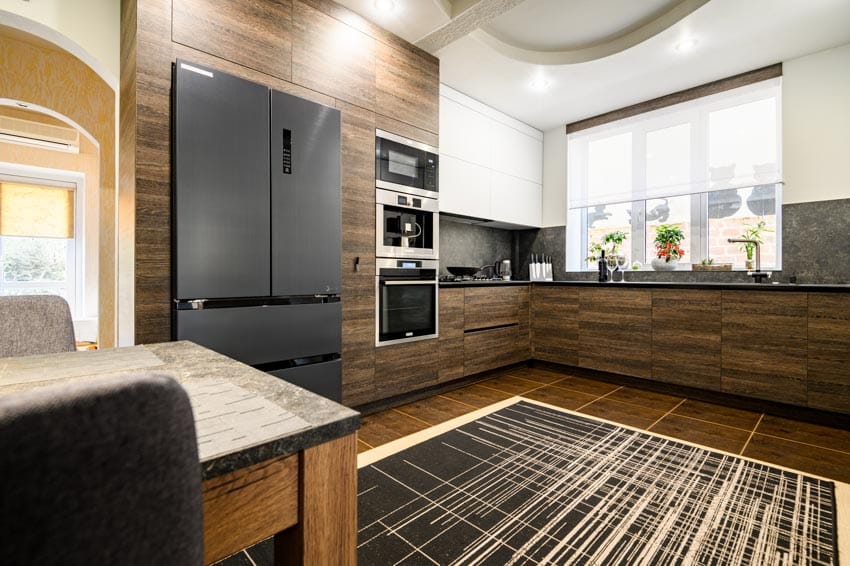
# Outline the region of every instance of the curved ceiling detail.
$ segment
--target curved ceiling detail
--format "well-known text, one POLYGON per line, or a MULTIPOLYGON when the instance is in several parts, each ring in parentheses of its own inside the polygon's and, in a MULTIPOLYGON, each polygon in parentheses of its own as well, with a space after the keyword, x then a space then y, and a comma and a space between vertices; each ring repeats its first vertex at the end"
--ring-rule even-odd
POLYGON ((707 3, 710 0, 683 0, 673 7, 654 19, 635 29, 630 30, 601 42, 571 49, 555 50, 533 50, 507 42, 480 28, 473 31, 469 35, 506 57, 517 61, 540 65, 564 65, 588 62, 599 59, 624 51, 641 43, 674 25, 707 3))

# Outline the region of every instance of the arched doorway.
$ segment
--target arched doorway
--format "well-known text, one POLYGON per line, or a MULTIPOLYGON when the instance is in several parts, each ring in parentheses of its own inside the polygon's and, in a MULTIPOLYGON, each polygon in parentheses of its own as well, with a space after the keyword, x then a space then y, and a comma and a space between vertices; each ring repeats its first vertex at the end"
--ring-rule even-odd
MULTIPOLYGON (((115 121, 116 92, 98 72, 70 51, 31 32, 40 26, 29 21, 28 31, 0 24, 0 119, 5 118, 11 132, 21 138, 27 138, 27 131, 45 130, 56 134, 58 138, 47 137, 46 141, 63 141, 63 133, 77 133, 79 142, 75 151, 65 151, 50 144, 27 144, 18 139, 0 138, 0 183, 5 176, 7 183, 29 187, 29 195, 37 193, 36 187, 66 188, 74 184, 75 222, 68 232, 69 248, 75 248, 74 295, 81 308, 73 314, 81 329, 96 315, 96 338, 102 348, 116 345, 117 308, 116 182, 115 121), (78 262, 80 254, 89 261, 78 262)), ((43 35, 55 38, 57 32, 47 29, 43 35)), ((52 258, 59 253, 54 245, 52 258)))

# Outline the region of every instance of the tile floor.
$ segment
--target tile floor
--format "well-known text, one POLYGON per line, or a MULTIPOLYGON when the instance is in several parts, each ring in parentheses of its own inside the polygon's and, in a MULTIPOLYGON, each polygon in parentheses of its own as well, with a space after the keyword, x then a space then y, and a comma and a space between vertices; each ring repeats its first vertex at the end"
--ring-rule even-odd
MULTIPOLYGON (((740 409, 598 381, 551 369, 520 367, 497 372, 485 380, 454 390, 363 417, 358 435, 358 450, 362 452, 494 403, 517 395, 702 445, 850 483, 850 431, 822 426, 740 409)), ((273 559, 272 543, 270 539, 222 561, 218 566, 271 566, 273 559)))
POLYGON ((850 483, 850 431, 805 423, 761 413, 731 408, 690 399, 592 380, 551 369, 520 367, 502 371, 483 381, 454 390, 363 417, 358 435, 358 449, 362 452, 469 412, 516 395, 709 447, 850 483))

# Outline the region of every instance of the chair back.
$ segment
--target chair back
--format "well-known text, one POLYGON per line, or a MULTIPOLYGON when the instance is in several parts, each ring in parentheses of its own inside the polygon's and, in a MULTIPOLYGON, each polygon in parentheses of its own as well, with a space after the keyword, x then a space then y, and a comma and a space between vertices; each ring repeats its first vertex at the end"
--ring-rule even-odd
POLYGON ((53 295, 26 295, 24 296, 0 296, 0 358, 7 357, 57 353, 76 350, 74 330, 68 303, 61 297, 53 295))
POLYGON ((0 564, 85 565, 103 564, 140 565, 201 565, 203 560, 201 476, 192 410, 185 390, 170 376, 152 373, 94 378, 0 397, 0 564))

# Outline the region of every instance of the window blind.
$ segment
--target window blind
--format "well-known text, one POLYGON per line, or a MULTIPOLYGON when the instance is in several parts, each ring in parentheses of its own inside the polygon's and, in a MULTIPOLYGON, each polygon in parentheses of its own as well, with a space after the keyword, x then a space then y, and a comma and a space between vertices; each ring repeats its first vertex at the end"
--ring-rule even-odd
POLYGON ((568 205, 570 209, 781 183, 781 77, 767 80, 577 132, 568 135, 568 205))
POLYGON ((74 189, 0 181, 0 236, 46 237, 51 238, 74 238, 74 189))

